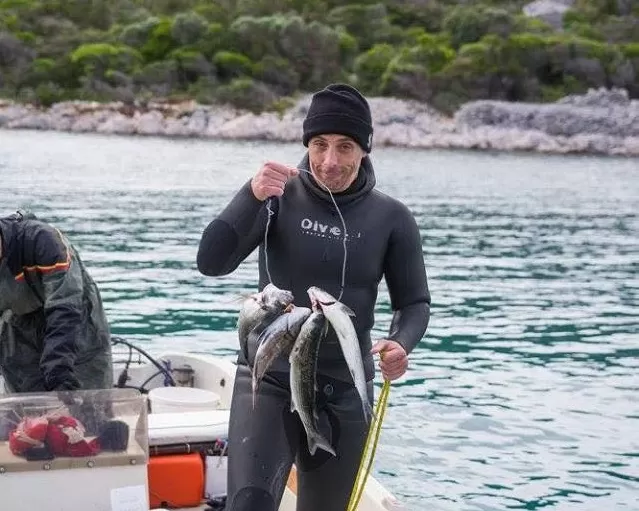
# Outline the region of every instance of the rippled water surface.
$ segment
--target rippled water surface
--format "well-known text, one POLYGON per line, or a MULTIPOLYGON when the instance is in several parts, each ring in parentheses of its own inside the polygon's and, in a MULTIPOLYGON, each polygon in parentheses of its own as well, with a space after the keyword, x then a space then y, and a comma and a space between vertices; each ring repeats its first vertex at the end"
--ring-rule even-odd
MULTIPOLYGON (((409 373, 394 385, 373 471, 412 510, 639 510, 639 160, 414 151, 374 149, 379 188, 404 200, 414 210, 420 226, 433 300, 433 314, 427 337, 412 355, 409 373)), ((302 154, 301 145, 125 138, 53 133, 0 131, 0 214, 25 206, 67 231, 79 249, 102 290, 114 332, 140 343, 155 353, 169 347, 234 357, 237 295, 254 288, 256 276, 255 254, 231 276, 216 279, 200 276, 194 265, 201 229, 266 158, 297 164, 302 154)), ((376 336, 383 336, 390 324, 389 301, 382 287, 377 312, 376 336)))

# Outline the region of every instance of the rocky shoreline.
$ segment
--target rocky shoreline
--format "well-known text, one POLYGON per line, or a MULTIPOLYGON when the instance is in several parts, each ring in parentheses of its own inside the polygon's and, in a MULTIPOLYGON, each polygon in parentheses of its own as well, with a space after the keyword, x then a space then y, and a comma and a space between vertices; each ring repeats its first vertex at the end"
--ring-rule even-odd
MULTIPOLYGON (((575 153, 639 157, 639 101, 629 99, 626 91, 601 89, 579 96, 570 96, 551 104, 510 103, 497 101, 476 101, 465 104, 452 118, 445 116, 424 103, 390 98, 371 98, 370 102, 375 122, 374 146, 521 151, 562 154, 575 153)), ((150 102, 144 105, 126 105, 122 103, 100 103, 73 101, 56 104, 47 109, 0 100, 0 129, 26 129, 113 134, 245 140, 300 141, 302 122, 310 100, 309 95, 299 98, 293 106, 282 114, 270 112, 258 115, 226 106, 199 105, 194 102, 170 103, 150 102)))

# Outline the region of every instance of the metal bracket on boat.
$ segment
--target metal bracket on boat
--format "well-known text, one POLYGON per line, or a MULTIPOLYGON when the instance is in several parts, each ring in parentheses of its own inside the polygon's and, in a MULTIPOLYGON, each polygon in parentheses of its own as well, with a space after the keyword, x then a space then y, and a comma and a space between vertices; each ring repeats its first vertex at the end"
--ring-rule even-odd
POLYGON ((194 377, 195 371, 191 366, 187 364, 183 364, 182 366, 175 367, 171 369, 171 373, 176 386, 185 387, 194 387, 194 377))
POLYGON ((2 474, 6 473, 6 468, 4 466, 0 466, 0 474, 2 474))

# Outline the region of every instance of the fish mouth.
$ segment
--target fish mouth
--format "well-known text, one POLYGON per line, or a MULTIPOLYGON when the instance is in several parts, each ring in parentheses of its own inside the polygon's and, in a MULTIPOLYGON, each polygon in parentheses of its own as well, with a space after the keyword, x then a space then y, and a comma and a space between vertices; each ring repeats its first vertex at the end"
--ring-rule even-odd
POLYGON ((262 294, 260 293, 255 293, 251 295, 248 298, 254 300, 261 309, 265 309, 267 304, 266 303, 262 294))
POLYGON ((310 287, 307 292, 311 303, 312 310, 316 311, 321 310, 322 307, 327 307, 332 305, 338 302, 334 299, 326 299, 322 300, 320 297, 326 294, 321 292, 321 290, 315 287, 310 287))
POLYGON ((323 301, 319 299, 316 297, 311 297, 311 307, 313 311, 321 311, 322 307, 328 307, 336 303, 336 301, 323 301))

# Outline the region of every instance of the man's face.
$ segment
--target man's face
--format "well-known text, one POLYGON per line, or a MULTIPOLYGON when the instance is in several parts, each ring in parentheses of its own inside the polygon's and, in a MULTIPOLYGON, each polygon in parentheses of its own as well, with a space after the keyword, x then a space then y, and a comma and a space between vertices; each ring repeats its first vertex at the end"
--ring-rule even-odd
POLYGON ((316 180, 327 187, 331 192, 336 193, 346 190, 356 178, 362 160, 365 155, 364 150, 351 138, 343 135, 333 134, 324 134, 313 137, 309 142, 308 149, 311 170, 316 180))

